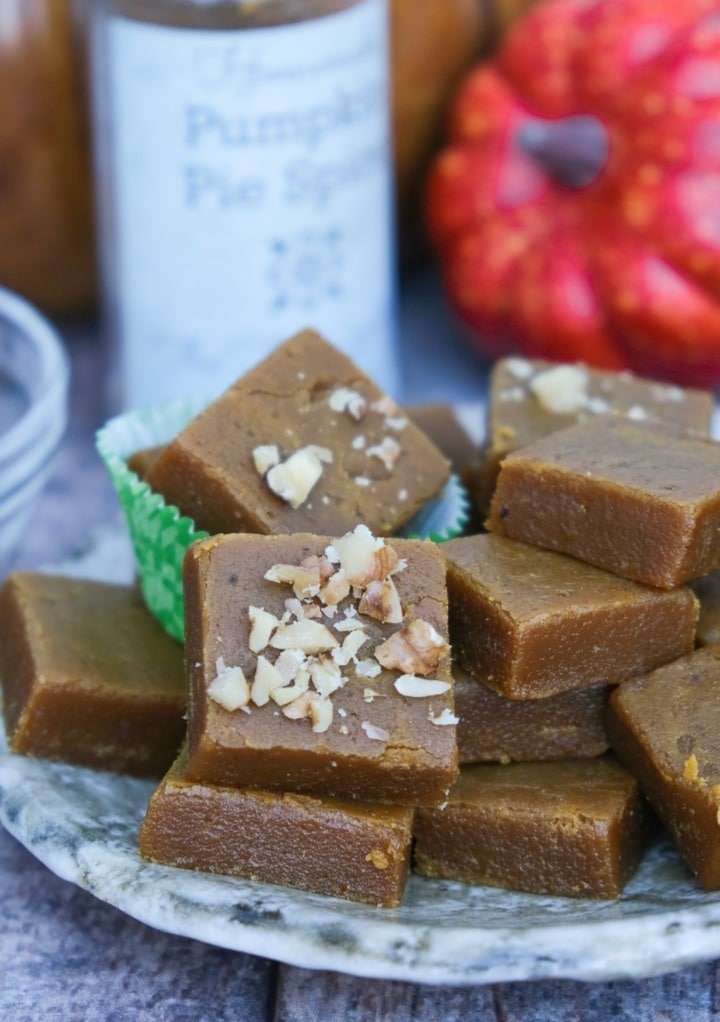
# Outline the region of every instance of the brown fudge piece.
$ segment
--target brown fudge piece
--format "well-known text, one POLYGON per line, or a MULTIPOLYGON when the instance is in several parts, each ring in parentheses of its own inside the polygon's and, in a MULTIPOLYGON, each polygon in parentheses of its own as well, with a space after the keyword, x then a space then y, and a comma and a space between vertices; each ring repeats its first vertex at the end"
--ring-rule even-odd
POLYGON ((708 646, 651 673, 623 684, 611 697, 608 721, 610 741, 617 754, 639 780, 642 789, 657 814, 666 826, 686 862, 706 890, 720 890, 720 646, 708 646))
POLYGON ((182 647, 169 638, 146 610, 135 588, 34 573, 16 573, 7 579, 0 594, 0 616, 3 626, 0 648, 0 674, 4 690, 4 713, 11 751, 142 776, 161 776, 175 757, 185 734, 185 679, 182 647))
POLYGON ((408 805, 442 802, 458 770, 449 649, 447 642, 447 600, 443 559, 434 543, 408 540, 376 541, 365 528, 360 527, 340 541, 307 534, 271 537, 243 534, 215 537, 192 545, 185 559, 186 646, 190 680, 188 777, 196 780, 408 805), (265 578, 275 566, 319 562, 322 579, 329 575, 325 552, 331 547, 330 591, 311 574, 294 587, 304 601, 296 600, 293 586, 265 578), (219 703, 217 690, 229 676, 223 669, 241 667, 254 695, 240 709, 229 709, 219 703), (407 563, 390 576, 390 589, 396 588, 399 602, 390 622, 384 610, 378 618, 381 580, 365 585, 361 577, 368 572, 382 579, 397 556, 407 563), (259 630, 251 632, 250 607, 281 618, 287 613, 289 623, 258 639, 259 630), (288 657, 298 676, 287 689, 278 689, 266 661, 288 678, 288 657), (344 574, 354 585, 349 595, 330 594, 344 574), (405 695, 394 686, 404 674, 417 677, 405 695), (311 672, 310 691, 300 698, 300 690, 311 672), (353 656, 350 646, 364 635, 366 640, 353 656), (331 617, 325 599, 340 600, 331 617), (369 561, 366 550, 378 543, 377 557, 369 561), (277 691, 267 698, 268 674, 277 691), (300 640, 310 624, 318 632, 300 640), (364 628, 344 630, 360 621, 364 628), (377 649, 392 637, 389 648, 377 649))
POLYGON ((539 698, 578 688, 616 683, 658 666, 692 650, 698 603, 688 587, 665 591, 623 579, 577 560, 488 533, 448 540, 441 548, 447 560, 451 642, 457 662, 497 691, 513 699, 539 698))
POLYGON ((543 699, 521 700, 507 698, 466 672, 458 665, 454 665, 455 712, 458 717, 457 738, 460 763, 561 760, 596 757, 608 749, 605 716, 610 686, 597 686, 566 692, 543 699))
POLYGON ((487 445, 483 486, 488 505, 494 488, 501 461, 507 454, 555 431, 596 416, 611 413, 642 421, 648 419, 674 423, 681 427, 708 435, 710 431, 715 398, 710 391, 680 387, 645 379, 628 372, 616 372, 580 366, 559 365, 548 361, 512 357, 496 361, 491 374, 487 408, 487 445))
POLYGON ((136 452, 127 459, 127 464, 129 469, 134 472, 142 479, 146 478, 150 469, 164 449, 166 445, 159 445, 147 448, 136 452))
POLYGON ((418 809, 415 820, 415 868, 424 875, 546 894, 573 897, 616 898, 636 868, 655 827, 634 778, 610 755, 596 759, 524 764, 464 766, 445 808, 418 809))
POLYGON ((244 531, 266 534, 304 532, 338 535, 362 521, 376 534, 390 534, 404 524, 441 489, 449 474, 449 464, 431 441, 348 358, 312 331, 305 331, 285 342, 187 425, 148 470, 148 484, 209 533, 244 531))
POLYGON ((699 618, 696 631, 696 641, 698 645, 711 645, 720 642, 720 570, 716 570, 689 583, 700 603, 699 618))
POLYGON ((458 417, 456 410, 450 405, 443 403, 430 403, 426 404, 405 406, 404 410, 412 421, 424 432, 447 458, 455 471, 461 474, 467 467, 475 464, 479 456, 478 445, 458 417))
POLYGON ((180 756, 152 796, 139 833, 140 854, 153 861, 184 868, 244 877, 266 883, 282 884, 320 894, 391 907, 399 905, 409 870, 413 809, 352 802, 341 802, 304 795, 220 786, 188 780, 185 773, 186 756, 180 756))
POLYGON ((555 433, 509 455, 502 464, 487 524, 489 529, 526 542, 569 554, 622 576, 664 588, 671 588, 720 567, 720 443, 649 421, 640 426, 628 420, 605 418, 577 425, 555 433))

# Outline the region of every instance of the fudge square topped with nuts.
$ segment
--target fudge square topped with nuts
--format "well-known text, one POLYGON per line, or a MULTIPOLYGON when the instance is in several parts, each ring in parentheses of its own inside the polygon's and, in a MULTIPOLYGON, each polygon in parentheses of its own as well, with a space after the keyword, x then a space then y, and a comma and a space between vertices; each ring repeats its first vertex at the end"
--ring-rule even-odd
POLYGON ((375 535, 391 535, 439 492, 449 476, 449 463, 435 445, 354 363, 316 333, 307 329, 285 342, 188 424, 151 465, 147 477, 148 485, 209 533, 244 531, 265 534, 308 532, 338 536, 363 521, 375 535))
POLYGON ((188 736, 188 780, 408 805, 441 804, 458 772, 444 559, 434 543, 416 540, 382 540, 362 525, 338 539, 307 534, 288 536, 220 535, 195 543, 187 552, 184 568, 186 619, 186 662, 189 675, 188 736))

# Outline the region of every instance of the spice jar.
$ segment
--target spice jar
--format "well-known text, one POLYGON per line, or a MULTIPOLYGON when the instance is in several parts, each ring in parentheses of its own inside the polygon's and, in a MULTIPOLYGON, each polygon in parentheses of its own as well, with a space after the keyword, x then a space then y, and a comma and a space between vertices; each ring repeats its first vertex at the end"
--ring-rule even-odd
POLYGON ((314 327, 351 356, 386 389, 395 389, 393 212, 389 117, 388 0, 96 0, 91 34, 102 269, 115 381, 120 386, 119 405, 134 406, 192 394, 216 395, 287 336, 304 327, 314 327))
POLYGON ((86 128, 85 97, 72 0, 2 0, 0 14, 0 284, 17 292, 51 313, 79 312, 90 308, 94 297, 94 242, 91 211, 91 180, 86 128))

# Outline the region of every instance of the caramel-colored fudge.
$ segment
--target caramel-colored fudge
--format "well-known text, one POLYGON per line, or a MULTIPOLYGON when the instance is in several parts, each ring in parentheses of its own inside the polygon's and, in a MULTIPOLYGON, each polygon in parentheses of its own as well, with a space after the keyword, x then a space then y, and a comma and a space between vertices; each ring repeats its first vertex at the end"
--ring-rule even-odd
POLYGON ((434 543, 408 540, 379 541, 362 526, 339 540, 307 534, 271 537, 246 534, 218 536, 193 544, 185 558, 186 651, 190 680, 188 777, 193 780, 407 805, 441 803, 458 771, 448 633, 444 561, 434 543))
POLYGON ((470 466, 474 466, 479 457, 478 445, 459 417, 456 409, 446 403, 429 403, 409 406, 405 406, 405 410, 410 418, 433 442, 449 461, 453 469, 461 475, 470 466))
POLYGON ((669 831, 685 861, 706 890, 720 890, 720 646, 707 646, 652 673, 623 684, 611 697, 608 721, 610 741, 617 754, 639 780, 643 792, 669 831))
POLYGON ((169 638, 146 610, 134 588, 35 573, 16 573, 7 579, 0 593, 0 617, 3 623, 0 645, 0 675, 4 691, 4 710, 9 746, 13 752, 142 776, 161 776, 175 758, 185 733, 185 679, 182 647, 169 638))
POLYGON ((683 428, 709 435, 714 407, 714 397, 710 391, 680 387, 645 379, 628 372, 616 372, 577 365, 560 365, 546 361, 512 357, 496 361, 491 374, 487 408, 487 447, 483 485, 489 503, 502 459, 511 452, 555 431, 597 416, 611 413, 624 416, 638 422, 649 420, 672 422, 683 428))
POLYGON ((139 852, 147 859, 172 866, 242 877, 266 883, 281 884, 321 894, 390 907, 399 905, 409 870, 413 809, 353 802, 341 802, 304 795, 220 786, 188 780, 185 775, 185 756, 179 758, 151 797, 139 836, 139 852))
POLYGON ((537 761, 588 758, 602 754, 608 747, 605 717, 610 686, 597 686, 565 692, 543 699, 510 700, 466 672, 458 665, 454 665, 455 712, 458 717, 457 738, 460 763, 537 761))
POLYGON ((698 645, 709 645, 720 643, 720 570, 716 570, 689 583, 700 603, 699 617, 696 632, 696 641, 698 645))
POLYGON ((392 534, 439 492, 449 475, 449 463, 430 440, 348 358, 312 331, 305 331, 285 342, 188 424, 149 468, 147 480, 152 489, 193 519, 198 528, 213 533, 244 531, 266 534, 308 532, 338 536, 362 521, 377 535, 392 534))
POLYGON ((558 431, 510 455, 502 462, 487 524, 489 529, 515 539, 569 554, 619 575, 668 589, 720 567, 720 443, 657 423, 636 424, 630 420, 606 417, 558 431))
POLYGON ((698 603, 688 586, 664 591, 620 578, 576 559, 490 534, 480 534, 447 541, 441 548, 447 560, 451 642, 455 658, 468 671, 505 696, 518 699, 539 698, 578 688, 613 684, 656 667, 692 650, 698 603))
POLYGON ((596 759, 524 764, 464 766, 445 808, 419 809, 415 821, 415 868, 424 875, 544 894, 572 897, 617 898, 637 866, 655 827, 633 776, 610 755, 596 759))

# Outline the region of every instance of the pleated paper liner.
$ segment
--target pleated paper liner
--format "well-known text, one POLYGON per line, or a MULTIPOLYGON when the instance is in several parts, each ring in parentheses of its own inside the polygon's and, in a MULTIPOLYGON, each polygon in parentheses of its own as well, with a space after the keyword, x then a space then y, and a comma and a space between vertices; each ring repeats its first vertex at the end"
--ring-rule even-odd
MULTIPOLYGON (((195 527, 195 522, 168 503, 127 466, 127 459, 136 452, 168 443, 206 406, 207 400, 193 399, 172 402, 122 414, 108 421, 97 433, 97 448, 108 470, 127 522, 143 596, 148 608, 168 633, 181 642, 184 637, 184 613, 182 579, 182 564, 187 547, 197 539, 206 537, 208 533, 195 527)), ((404 537, 426 539, 441 542, 461 534, 468 521, 470 505, 467 493, 457 476, 452 475, 439 495, 425 506, 398 534, 404 537)))

